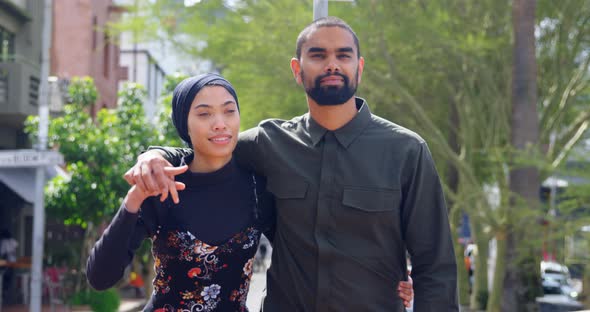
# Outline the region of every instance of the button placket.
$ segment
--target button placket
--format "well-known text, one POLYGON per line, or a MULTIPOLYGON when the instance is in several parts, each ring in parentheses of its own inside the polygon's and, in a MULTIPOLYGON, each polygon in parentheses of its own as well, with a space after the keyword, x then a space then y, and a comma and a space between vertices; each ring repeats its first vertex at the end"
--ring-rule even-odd
POLYGON ((330 213, 330 208, 334 203, 335 193, 335 173, 337 144, 338 144, 333 132, 327 131, 323 140, 323 148, 321 164, 320 180, 318 194, 318 202, 316 215, 315 236, 318 248, 318 291, 316 299, 316 311, 323 311, 327 310, 330 302, 330 295, 331 287, 330 276, 331 272, 326 268, 330 268, 330 264, 333 254, 332 247, 330 243, 330 224, 331 220, 330 213))

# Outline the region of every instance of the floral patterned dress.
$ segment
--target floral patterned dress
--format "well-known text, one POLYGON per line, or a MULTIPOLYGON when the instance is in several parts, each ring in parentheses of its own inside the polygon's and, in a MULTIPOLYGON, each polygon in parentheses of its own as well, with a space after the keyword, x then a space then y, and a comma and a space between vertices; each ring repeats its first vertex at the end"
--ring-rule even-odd
POLYGON ((162 312, 225 311, 247 311, 246 302, 252 271, 252 266, 260 237, 260 232, 256 226, 251 226, 239 232, 223 243, 218 245, 211 245, 198 239, 187 230, 164 226, 159 226, 153 238, 153 245, 152 250, 155 261, 154 293, 151 302, 153 311, 162 312))
POLYGON ((92 250, 88 260, 86 273, 91 286, 101 290, 114 286, 123 276, 125 269, 131 262, 136 251, 147 237, 151 239, 156 275, 153 281, 153 292, 144 308, 145 312, 162 311, 247 311, 246 302, 252 271, 253 259, 257 250, 261 232, 272 242, 276 220, 274 197, 265 189, 267 180, 239 167, 233 160, 219 170, 206 173, 186 172, 176 177, 177 181, 185 183, 186 187, 179 195, 180 202, 176 204, 169 198, 162 203, 157 195, 143 201, 139 213, 130 213, 123 204, 92 250))

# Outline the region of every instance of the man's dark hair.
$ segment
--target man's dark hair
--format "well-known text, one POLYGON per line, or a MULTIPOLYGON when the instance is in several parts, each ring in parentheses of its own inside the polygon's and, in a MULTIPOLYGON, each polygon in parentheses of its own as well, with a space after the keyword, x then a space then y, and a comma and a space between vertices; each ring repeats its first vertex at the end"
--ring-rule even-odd
POLYGON ((303 29, 298 36, 296 43, 296 55, 297 59, 301 59, 301 50, 303 45, 307 40, 310 34, 316 30, 322 27, 339 27, 348 31, 353 37, 354 41, 357 51, 357 57, 361 58, 360 57, 360 49, 359 42, 358 38, 356 34, 353 30, 346 22, 339 18, 330 16, 317 19, 303 29))

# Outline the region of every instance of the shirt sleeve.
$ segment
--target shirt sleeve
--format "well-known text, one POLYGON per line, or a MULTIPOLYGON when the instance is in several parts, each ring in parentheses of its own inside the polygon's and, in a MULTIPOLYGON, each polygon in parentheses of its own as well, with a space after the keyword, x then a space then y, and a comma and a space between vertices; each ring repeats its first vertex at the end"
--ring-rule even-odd
POLYGON ((275 202, 274 198, 272 194, 266 190, 266 178, 259 176, 255 176, 256 182, 257 204, 257 215, 259 223, 263 233, 272 244, 274 237, 276 225, 276 213, 275 202))
POLYGON ((156 146, 149 146, 147 150, 152 150, 156 149, 164 153, 164 158, 174 166, 180 166, 182 158, 189 155, 193 155, 193 150, 189 148, 172 147, 156 146))
POLYGON ((402 207, 402 229, 409 254, 411 255, 413 285, 415 292, 414 311, 458 311, 457 286, 457 271, 447 210, 441 184, 433 160, 426 144, 422 142, 408 156, 408 171, 404 174, 405 182, 401 189, 404 193, 402 207))
POLYGON ((140 212, 136 213, 132 213, 128 212, 123 204, 109 225, 103 233, 101 237, 95 244, 91 251, 87 261, 86 272, 87 278, 90 285, 97 290, 104 290, 110 288, 122 278, 126 267, 132 260, 135 252, 139 247, 144 239, 154 233, 156 223, 155 208, 149 198, 142 205, 140 212))
POLYGON ((260 125, 240 133, 238 142, 234 153, 237 163, 242 167, 255 172, 260 175, 266 176, 265 172, 266 170, 264 153, 260 152, 264 149, 260 146, 263 144, 261 136, 260 125))

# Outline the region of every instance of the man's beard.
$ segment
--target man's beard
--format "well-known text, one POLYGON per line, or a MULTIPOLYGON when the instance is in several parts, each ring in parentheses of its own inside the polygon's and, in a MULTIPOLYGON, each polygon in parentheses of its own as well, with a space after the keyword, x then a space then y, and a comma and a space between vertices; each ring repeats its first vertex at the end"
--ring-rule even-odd
MULTIPOLYGON (((301 70, 301 76, 307 95, 315 101, 318 105, 323 106, 339 105, 343 104, 356 94, 357 86, 356 84, 351 84, 348 77, 338 72, 325 74, 317 77, 314 83, 311 87, 305 85, 305 79, 304 72, 301 70), (333 86, 321 86, 321 80, 330 76, 337 76, 343 79, 344 83, 343 87, 333 86)), ((358 76, 358 70, 355 77, 355 80, 358 76)))

